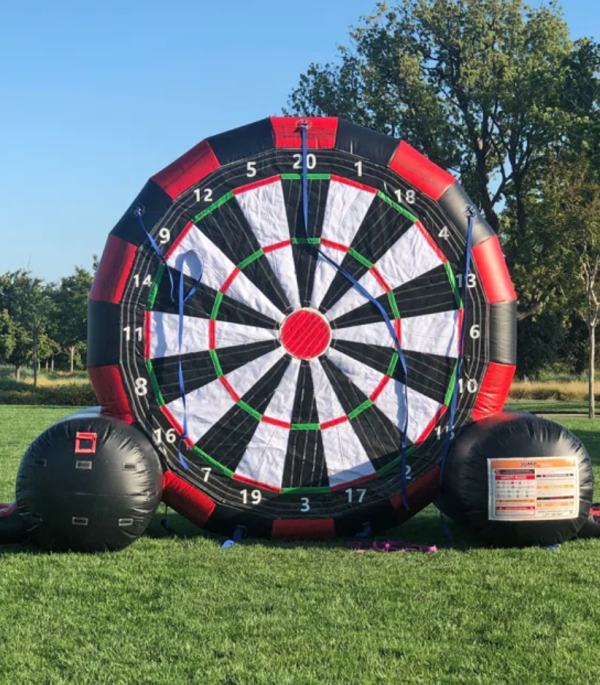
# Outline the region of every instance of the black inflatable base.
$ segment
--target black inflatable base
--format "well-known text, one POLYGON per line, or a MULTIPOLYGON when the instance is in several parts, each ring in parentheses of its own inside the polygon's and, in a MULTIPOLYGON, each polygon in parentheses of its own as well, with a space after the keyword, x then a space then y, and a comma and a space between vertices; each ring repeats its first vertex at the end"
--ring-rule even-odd
POLYGON ((17 509, 33 541, 49 550, 90 552, 122 549, 142 535, 159 505, 162 493, 162 470, 158 456, 153 446, 137 429, 122 422, 88 411, 55 424, 36 439, 23 457, 17 479, 17 509))
MULTIPOLYGON (((489 544, 507 547, 517 547, 537 545, 548 546, 559 544, 575 537, 587 522, 593 493, 593 471, 589 456, 584 446, 575 435, 559 424, 526 413, 505 411, 468 426, 457 438, 450 448, 445 466, 438 505, 442 512, 455 521, 465 526, 489 544), (528 462, 545 457, 576 457, 579 482, 579 503, 577 515, 573 518, 518 520, 490 520, 488 460, 514 458, 528 462)), ((545 503, 541 503, 542 498, 535 500, 535 515, 545 503)), ((536 474, 535 479, 549 477, 536 474)))

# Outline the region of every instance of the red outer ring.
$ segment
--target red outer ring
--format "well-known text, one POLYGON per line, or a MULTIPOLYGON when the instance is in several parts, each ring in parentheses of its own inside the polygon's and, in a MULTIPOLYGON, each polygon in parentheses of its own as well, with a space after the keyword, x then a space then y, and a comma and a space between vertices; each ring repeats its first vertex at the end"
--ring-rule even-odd
POLYGON ((336 142, 338 123, 338 117, 309 117, 303 118, 271 117, 271 123, 273 128, 276 148, 301 148, 302 140, 299 123, 304 121, 308 124, 307 133, 307 148, 312 149, 334 149, 336 142))
MULTIPOLYGON (((170 198, 174 199, 219 168, 220 163, 209 141, 205 140, 151 178, 170 198)), ((135 258, 137 246, 114 236, 110 236, 89 298, 119 305, 135 258)), ((417 189, 437 202, 456 181, 453 176, 429 160, 405 142, 401 142, 392 156, 389 167, 417 189)), ((495 236, 474 247, 472 254, 489 304, 514 301, 516 297, 497 237, 495 236)), ((169 470, 165 475, 163 500, 197 525, 205 526, 216 506, 211 499, 169 470)), ((89 369, 90 377, 104 412, 130 423, 135 421, 118 365, 107 365, 89 369)), ((515 369, 512 365, 490 362, 482 383, 472 415, 476 421, 500 410, 506 398, 515 369)), ((410 511, 403 507, 401 495, 390 500, 396 512, 398 522, 402 522, 431 502, 437 494, 440 469, 436 467, 409 485, 410 511)), ((334 519, 303 519, 274 520, 272 530, 273 537, 288 538, 328 538, 336 536, 334 519)), ((335 149, 338 132, 338 118, 308 118, 307 142, 309 149, 335 149)), ((299 149, 302 141, 297 118, 272 117, 273 147, 299 149)), ((344 416, 331 424, 342 421, 344 416)))
POLYGON ((414 186, 432 199, 436 201, 445 193, 448 188, 456 182, 456 178, 438 166, 407 143, 402 140, 390 162, 389 167, 414 186))
POLYGON ((89 295, 89 299, 117 304, 121 302, 122 296, 136 256, 137 248, 133 245, 115 236, 110 235, 108 239, 89 295))
POLYGON ((174 162, 152 177, 153 181, 158 185, 173 199, 181 194, 220 167, 220 164, 207 140, 204 140, 174 162))

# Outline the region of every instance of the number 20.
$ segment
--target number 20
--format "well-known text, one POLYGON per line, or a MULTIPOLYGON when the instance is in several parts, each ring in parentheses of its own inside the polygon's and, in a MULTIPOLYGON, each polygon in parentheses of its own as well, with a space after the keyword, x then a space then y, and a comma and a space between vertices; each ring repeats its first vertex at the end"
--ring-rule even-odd
MULTIPOLYGON (((311 170, 315 169, 317 163, 316 156, 311 153, 307 155, 306 162, 307 169, 311 170)), ((293 169, 298 170, 302 169, 302 155, 298 153, 299 154, 294 154, 294 160, 293 169)))

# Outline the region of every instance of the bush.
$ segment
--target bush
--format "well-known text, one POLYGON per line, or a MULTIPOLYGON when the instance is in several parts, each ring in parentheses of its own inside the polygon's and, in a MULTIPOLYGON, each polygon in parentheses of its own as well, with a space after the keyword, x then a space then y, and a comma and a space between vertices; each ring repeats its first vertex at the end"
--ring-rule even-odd
POLYGON ((92 406, 97 405, 97 400, 91 384, 74 383, 51 386, 42 386, 34 389, 32 385, 5 381, 0 387, 0 404, 25 405, 77 406, 92 406))
MULTIPOLYGON (((539 400, 562 401, 587 401, 589 396, 588 389, 588 383, 585 381, 572 381, 568 382, 532 382, 528 383, 518 382, 513 383, 509 396, 511 400, 539 400)), ((595 400, 600 401, 600 386, 595 394, 595 400)))

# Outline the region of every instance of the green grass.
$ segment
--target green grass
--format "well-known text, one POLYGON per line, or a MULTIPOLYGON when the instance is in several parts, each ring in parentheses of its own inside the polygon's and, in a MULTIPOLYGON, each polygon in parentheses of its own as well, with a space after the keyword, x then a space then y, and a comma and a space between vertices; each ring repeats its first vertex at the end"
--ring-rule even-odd
MULTIPOLYGON (((585 401, 566 401, 562 402, 547 400, 509 400, 506 405, 506 408, 538 414, 577 414, 588 415, 588 403, 585 401)), ((600 415, 600 407, 596 406, 596 410, 600 415)))
MULTIPOLYGON (((206 685, 363 685, 388 684, 540 685, 597 683, 600 669, 600 541, 579 541, 563 545, 560 550, 484 550, 458 533, 456 547, 428 555, 351 554, 342 544, 279 544, 249 541, 222 551, 219 540, 204 537, 174 516, 171 524, 187 536, 172 538, 155 522, 146 536, 122 553, 94 555, 48 555, 16 547, 0 550, 0 684, 206 685)), ((29 440, 71 409, 0 407, 0 499, 12 498, 17 466, 29 440)), ((389 537, 445 545, 437 515, 431 507, 389 537)), ((600 431, 585 418, 565 421, 586 442, 597 468, 600 464, 600 431)))

